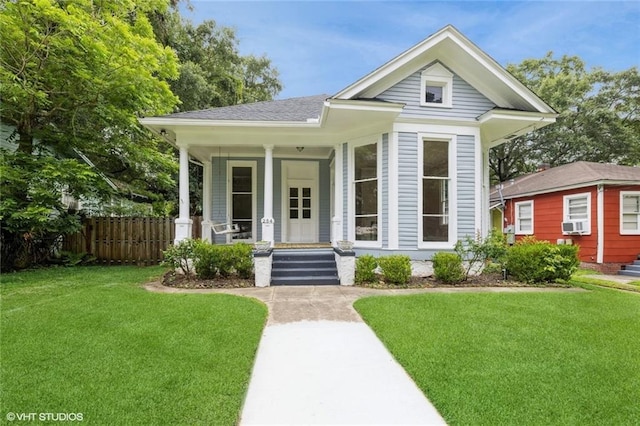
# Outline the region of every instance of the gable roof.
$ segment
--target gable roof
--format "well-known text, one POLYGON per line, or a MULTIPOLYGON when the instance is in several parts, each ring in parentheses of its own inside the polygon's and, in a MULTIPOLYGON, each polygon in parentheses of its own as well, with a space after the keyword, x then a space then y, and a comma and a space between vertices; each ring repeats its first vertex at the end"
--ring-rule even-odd
POLYGON ((318 120, 321 114, 325 100, 331 96, 326 94, 320 95, 292 98, 281 100, 257 102, 202 110, 183 112, 166 115, 164 117, 169 118, 203 120, 266 121, 305 122, 311 120, 318 120))
POLYGON ((448 25, 424 40, 339 92, 333 97, 340 99, 373 98, 394 85, 436 60, 440 61, 495 104, 502 109, 554 114, 553 109, 482 50, 451 25, 448 25))
MULTIPOLYGON (((510 182, 502 182, 502 198, 508 199, 575 188, 590 186, 602 183, 607 184, 623 184, 640 185, 640 167, 635 167, 580 161, 525 175, 510 182)), ((500 194, 496 192, 491 198, 496 198, 500 194)))

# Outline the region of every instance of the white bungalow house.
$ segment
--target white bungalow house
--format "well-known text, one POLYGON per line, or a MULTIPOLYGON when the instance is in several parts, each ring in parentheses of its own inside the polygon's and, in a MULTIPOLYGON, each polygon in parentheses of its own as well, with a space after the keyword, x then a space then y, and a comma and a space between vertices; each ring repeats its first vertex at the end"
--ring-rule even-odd
POLYGON ((188 166, 190 158, 204 165, 203 237, 211 235, 216 241, 324 242, 353 241, 356 255, 363 253, 382 255, 397 253, 407 254, 414 260, 425 260, 438 251, 450 249, 463 235, 486 234, 490 228, 488 151, 492 147, 555 121, 555 111, 451 25, 447 26, 334 95, 320 95, 195 111, 140 119, 141 123, 180 149, 180 214, 176 221, 176 241, 190 236, 188 166), (211 234, 211 223, 231 223, 237 225, 238 233, 211 234))

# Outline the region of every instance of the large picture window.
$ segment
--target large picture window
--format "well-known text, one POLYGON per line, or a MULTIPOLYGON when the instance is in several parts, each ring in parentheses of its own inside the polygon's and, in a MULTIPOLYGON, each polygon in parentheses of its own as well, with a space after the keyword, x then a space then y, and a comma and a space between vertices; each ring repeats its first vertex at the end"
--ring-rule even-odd
POLYGON ((422 202, 422 242, 445 242, 449 240, 450 202, 449 142, 443 141, 426 141, 423 144, 422 202))
POLYGON ((372 144, 360 146, 354 148, 354 190, 355 212, 355 241, 378 241, 378 179, 377 162, 378 164, 377 143, 372 144))
POLYGON ((621 198, 620 234, 640 234, 640 192, 632 192, 622 191, 620 196, 621 198))

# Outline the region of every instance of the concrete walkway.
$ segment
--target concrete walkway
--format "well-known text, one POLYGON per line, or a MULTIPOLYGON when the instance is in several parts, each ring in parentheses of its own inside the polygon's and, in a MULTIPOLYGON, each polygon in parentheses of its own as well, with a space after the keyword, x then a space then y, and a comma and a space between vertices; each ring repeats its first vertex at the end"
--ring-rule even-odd
POLYGON ((257 298, 269 307, 269 318, 260 343, 240 423, 244 425, 309 425, 313 424, 334 425, 442 425, 446 424, 438 412, 353 308, 353 302, 363 296, 425 293, 458 292, 510 292, 585 291, 577 288, 556 289, 540 288, 438 288, 407 290, 378 290, 339 286, 297 286, 210 290, 183 290, 164 287, 157 283, 145 286, 152 291, 202 293, 218 292, 257 298))

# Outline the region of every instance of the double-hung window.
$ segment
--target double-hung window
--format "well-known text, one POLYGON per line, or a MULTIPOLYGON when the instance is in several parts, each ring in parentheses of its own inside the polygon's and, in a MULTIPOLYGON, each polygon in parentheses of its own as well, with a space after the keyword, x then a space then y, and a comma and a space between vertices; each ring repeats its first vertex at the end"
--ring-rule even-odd
POLYGON ((449 142, 442 141, 424 140, 423 145, 422 190, 422 242, 449 242, 450 204, 450 181, 449 158, 449 142))
POLYGON ((580 194, 575 194, 564 196, 564 206, 563 221, 568 222, 582 222, 579 229, 581 229, 583 234, 590 234, 590 229, 591 193, 582 193, 580 194))
POLYGON ((529 235, 533 234, 534 206, 533 200, 529 200, 531 201, 516 202, 514 206, 515 210, 515 223, 516 227, 515 232, 516 234, 525 235, 529 235))
POLYGON ((630 191, 621 191, 620 196, 620 209, 621 213, 620 218, 620 234, 640 234, 640 192, 630 191))
POLYGON ((358 146, 354 147, 354 173, 353 188, 355 207, 355 241, 378 241, 378 226, 379 222, 378 213, 378 160, 377 143, 358 146))

